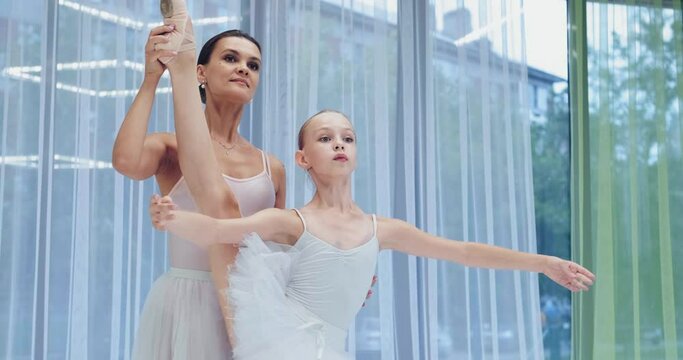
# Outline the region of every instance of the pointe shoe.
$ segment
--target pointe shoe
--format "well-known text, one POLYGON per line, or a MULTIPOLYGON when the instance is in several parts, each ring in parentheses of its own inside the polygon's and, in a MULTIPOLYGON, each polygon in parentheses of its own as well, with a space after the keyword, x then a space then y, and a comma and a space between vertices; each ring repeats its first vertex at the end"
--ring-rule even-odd
MULTIPOLYGON (((169 33, 169 42, 164 44, 158 44, 157 49, 169 50, 179 52, 194 50, 195 46, 193 31, 191 21, 186 7, 185 0, 160 0, 160 8, 161 12, 164 17, 164 24, 169 25, 174 25, 175 29, 169 33)), ((166 64, 172 61, 175 57, 162 57, 158 59, 163 63, 166 64)))

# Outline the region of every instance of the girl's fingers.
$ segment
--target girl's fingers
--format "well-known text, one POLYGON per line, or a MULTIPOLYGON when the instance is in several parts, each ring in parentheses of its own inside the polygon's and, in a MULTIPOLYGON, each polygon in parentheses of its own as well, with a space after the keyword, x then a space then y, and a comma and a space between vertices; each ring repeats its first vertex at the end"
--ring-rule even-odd
POLYGON ((578 280, 575 280, 576 286, 582 291, 587 291, 589 289, 587 285, 584 283, 578 280))
POLYGON ((171 203, 169 204, 162 204, 158 205, 161 207, 159 209, 165 213, 168 213, 172 211, 177 209, 177 207, 175 204, 171 203))
POLYGON ((595 275, 591 272, 582 266, 572 262, 570 262, 569 266, 569 270, 572 272, 576 273, 580 273, 588 277, 592 280, 596 279, 595 278, 595 275))
POLYGON ((155 212, 155 214, 162 215, 166 215, 171 213, 171 211, 175 209, 175 205, 173 204, 158 204, 160 205, 156 205, 155 212))
POLYGON ((586 276, 580 273, 578 273, 576 277, 577 280, 583 284, 590 285, 594 284, 593 283, 593 280, 586 276))
POLYGON ((587 285, 579 280, 580 279, 573 279, 568 281, 564 284, 566 288, 573 292, 583 291, 587 291, 589 289, 587 285))
POLYGON ((595 280, 595 276, 593 273, 586 269, 580 266, 579 267, 578 272, 583 275, 589 278, 593 281, 595 280))

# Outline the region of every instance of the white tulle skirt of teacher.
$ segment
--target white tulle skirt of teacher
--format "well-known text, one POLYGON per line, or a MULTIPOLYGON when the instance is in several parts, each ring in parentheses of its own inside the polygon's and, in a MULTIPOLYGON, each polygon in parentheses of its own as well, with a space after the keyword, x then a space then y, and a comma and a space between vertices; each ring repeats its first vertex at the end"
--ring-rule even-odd
POLYGON ((186 269, 172 268, 155 281, 145 303, 141 316, 133 351, 133 360, 186 360, 195 359, 218 360, 231 360, 232 356, 215 288, 212 281, 210 272, 186 269))
MULTIPOLYGON (((286 296, 286 290, 291 267, 296 263, 298 252, 295 248, 285 252, 272 250, 255 234, 250 234, 245 239, 236 260, 229 274, 230 283, 229 298, 234 314, 234 327, 235 341, 233 355, 235 360, 259 360, 274 359, 283 360, 322 359, 326 360, 349 359, 350 357, 342 348, 330 346, 328 326, 320 319, 286 296)), ((346 334, 334 334, 338 338, 343 338, 346 334)))

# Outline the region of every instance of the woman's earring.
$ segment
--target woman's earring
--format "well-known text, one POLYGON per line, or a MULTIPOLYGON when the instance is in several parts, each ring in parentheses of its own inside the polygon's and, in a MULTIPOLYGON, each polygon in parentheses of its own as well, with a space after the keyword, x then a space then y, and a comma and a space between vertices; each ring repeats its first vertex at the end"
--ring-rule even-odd
POLYGON ((200 86, 202 89, 205 89, 206 85, 205 86, 206 82, 202 82, 200 86))

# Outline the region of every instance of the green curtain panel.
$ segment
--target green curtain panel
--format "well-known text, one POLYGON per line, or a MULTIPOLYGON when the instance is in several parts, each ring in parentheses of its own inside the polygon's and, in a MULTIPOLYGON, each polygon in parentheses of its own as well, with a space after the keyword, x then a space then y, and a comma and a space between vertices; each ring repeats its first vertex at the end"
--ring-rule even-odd
POLYGON ((573 359, 683 359, 683 224, 683 13, 680 1, 628 1, 568 1, 570 29, 570 90, 572 153, 572 257, 596 272, 597 282, 590 292, 573 296, 573 359))

